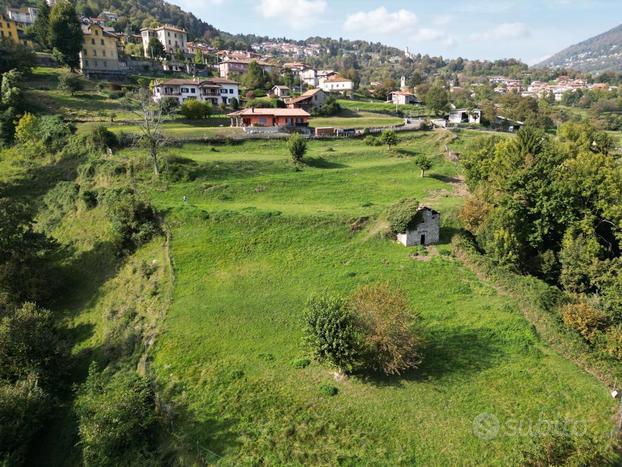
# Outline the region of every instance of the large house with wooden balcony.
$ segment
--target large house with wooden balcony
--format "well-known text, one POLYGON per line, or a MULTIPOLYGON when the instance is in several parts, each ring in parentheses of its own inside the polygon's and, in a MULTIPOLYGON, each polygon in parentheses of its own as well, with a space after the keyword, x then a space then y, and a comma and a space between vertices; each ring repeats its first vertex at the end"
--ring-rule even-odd
POLYGON ((310 114, 302 109, 261 108, 249 108, 228 114, 231 119, 231 126, 236 127, 276 127, 292 129, 308 127, 309 123, 310 114))
POLYGON ((201 79, 173 79, 162 82, 155 81, 153 88, 153 99, 157 102, 165 98, 176 99, 180 104, 189 99, 194 99, 215 105, 226 104, 231 104, 233 98, 239 102, 239 86, 237 82, 217 77, 201 79))

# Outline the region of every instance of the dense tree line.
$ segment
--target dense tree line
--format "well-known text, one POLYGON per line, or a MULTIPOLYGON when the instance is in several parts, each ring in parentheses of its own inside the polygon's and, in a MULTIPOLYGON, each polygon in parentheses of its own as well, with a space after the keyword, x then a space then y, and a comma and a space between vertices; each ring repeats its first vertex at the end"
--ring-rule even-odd
POLYGON ((492 137, 483 138, 474 143, 465 158, 467 181, 474 195, 465 205, 463 216, 466 227, 474 234, 481 249, 501 264, 523 273, 533 274, 567 291, 573 298, 563 312, 563 320, 597 347, 615 358, 622 359, 622 259, 621 252, 622 230, 622 172, 619 154, 610 136, 586 124, 568 123, 560 126, 555 136, 547 135, 543 130, 530 127, 522 128, 515 139, 492 137))
MULTIPOLYGON (((159 218, 153 207, 130 186, 110 188, 97 187, 93 179, 111 163, 101 156, 118 143, 115 135, 100 126, 83 135, 76 135, 74 127, 56 115, 31 114, 21 86, 28 71, 32 57, 19 46, 0 40, 0 71, 0 147, 2 158, 18 166, 38 170, 53 162, 65 160, 80 161, 77 172, 81 181, 60 181, 39 200, 24 200, 11 196, 11 186, 0 186, 0 465, 22 465, 29 461, 33 443, 56 414, 56 410, 72 391, 74 361, 69 351, 69 337, 57 312, 58 298, 69 292, 59 263, 67 252, 50 234, 66 215, 79 209, 102 209, 113 235, 110 246, 121 260, 160 232, 159 218)), ((85 463, 104 465, 107 459, 124 459, 118 462, 126 464, 149 455, 149 437, 144 433, 152 431, 156 417, 153 391, 147 378, 136 375, 134 370, 109 371, 92 370, 85 385, 80 387, 76 413, 85 463), (128 441, 127 434, 136 435, 128 441)), ((117 163, 111 173, 123 173, 128 169, 117 163)))

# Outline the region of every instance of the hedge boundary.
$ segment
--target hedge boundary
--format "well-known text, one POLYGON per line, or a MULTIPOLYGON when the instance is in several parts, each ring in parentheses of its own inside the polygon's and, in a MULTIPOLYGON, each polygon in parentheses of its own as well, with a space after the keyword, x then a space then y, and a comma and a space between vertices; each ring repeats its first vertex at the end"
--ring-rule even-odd
POLYGON ((513 299, 528 322, 532 324, 538 336, 556 352, 596 378, 612 389, 617 382, 622 383, 622 365, 598 353, 587 344, 578 334, 564 326, 559 313, 559 307, 570 300, 568 296, 557 288, 549 285, 536 278, 518 274, 511 270, 497 265, 489 258, 480 253, 473 242, 463 234, 456 234, 451 241, 453 255, 481 279, 492 284, 498 292, 513 299))

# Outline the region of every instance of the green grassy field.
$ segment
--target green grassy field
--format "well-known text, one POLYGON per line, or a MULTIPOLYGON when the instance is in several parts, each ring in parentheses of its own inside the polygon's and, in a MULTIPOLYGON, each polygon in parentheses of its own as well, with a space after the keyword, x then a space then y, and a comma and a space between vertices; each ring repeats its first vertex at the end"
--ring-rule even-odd
POLYGON ((120 99, 112 99, 103 93, 98 93, 93 82, 84 80, 85 89, 76 93, 72 96, 57 89, 59 75, 66 70, 59 68, 52 68, 38 67, 33 69, 32 74, 26 81, 27 88, 25 94, 28 107, 40 113, 53 114, 59 114, 69 120, 88 120, 109 122, 113 119, 120 120, 129 120, 136 119, 135 115, 124 108, 120 99))
MULTIPOLYGON (((460 170, 440 156, 448 134, 439 132, 403 136, 398 155, 389 156, 383 148, 365 146, 359 141, 311 142, 305 168, 298 172, 289 164, 284 142, 248 142, 238 145, 211 146, 191 144, 167 151, 172 174, 164 189, 144 186, 155 205, 166 213, 172 233, 172 254, 176 278, 172 304, 157 341, 153 367, 165 398, 183 412, 173 429, 188 448, 181 456, 198 462, 286 464, 306 463, 325 464, 513 465, 529 440, 528 428, 540 420, 580 422, 599 436, 608 433, 615 404, 604 386, 544 346, 510 299, 503 297, 450 256, 447 243, 456 225, 455 212, 463 200, 453 193, 460 170), (385 280, 405 290, 413 307, 421 313, 427 342, 421 369, 401 377, 388 378, 358 374, 336 384, 329 369, 315 364, 296 370, 290 362, 305 355, 301 343, 301 313, 310 294, 325 290, 348 294, 362 284, 385 280), (427 262, 411 258, 412 251, 378 235, 377 218, 390 204, 406 196, 415 196, 443 213, 443 242, 427 262), (473 436, 473 419, 484 412, 495 415, 502 425, 499 435, 490 441, 473 436), (434 168, 422 179, 411 156, 422 152, 434 158, 434 168), (372 219, 362 231, 351 231, 351 222, 362 215, 372 219), (340 390, 336 397, 323 396, 318 388, 328 382, 340 390)), ((457 150, 477 133, 466 132, 449 144, 457 150)))
POLYGON ((419 115, 426 115, 427 113, 424 106, 416 105, 398 105, 397 107, 393 104, 379 101, 344 99, 339 99, 338 102, 340 106, 346 109, 358 112, 358 111, 377 112, 386 112, 393 113, 397 110, 410 114, 411 113, 415 113, 419 115))
MULTIPOLYGON (((243 134, 242 128, 230 128, 228 117, 215 116, 202 121, 173 121, 163 124, 164 133, 170 137, 187 138, 221 138, 239 136, 243 134)), ((325 117, 311 118, 310 125, 314 127, 321 127, 326 126, 340 128, 386 127, 403 123, 403 119, 369 112, 362 112, 355 115, 344 117, 325 117)), ((139 133, 138 125, 123 123, 103 123, 111 130, 117 133, 139 133)), ((102 122, 87 122, 78 124, 78 132, 85 132, 102 122)))
MULTIPOLYGON (((229 121, 224 119, 215 117, 200 122, 194 121, 190 122, 182 121, 173 121, 164 123, 162 127, 164 134, 172 138, 224 138, 244 134, 240 128, 233 128, 229 127, 229 121)), ((116 133, 136 134, 140 132, 137 124, 106 124, 107 128, 116 133)), ((77 125, 78 133, 84 133, 102 123, 90 122, 77 125)))
POLYGON ((388 126, 399 125, 403 123, 403 119, 372 112, 362 111, 358 112, 350 112, 345 115, 329 117, 315 117, 310 120, 310 125, 316 127, 358 128, 375 127, 384 127, 388 126))

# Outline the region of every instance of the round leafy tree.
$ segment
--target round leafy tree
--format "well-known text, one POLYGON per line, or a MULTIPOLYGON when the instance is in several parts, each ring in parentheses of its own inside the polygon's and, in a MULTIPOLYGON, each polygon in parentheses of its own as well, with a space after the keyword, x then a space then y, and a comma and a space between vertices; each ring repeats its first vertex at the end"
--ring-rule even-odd
POLYGON ((351 371, 355 366, 360 354, 360 340, 358 335, 356 318, 350 310, 346 301, 330 295, 320 295, 312 298, 308 303, 305 312, 305 327, 304 338, 315 359, 320 362, 326 362, 343 372, 351 371))
POLYGON ((293 133, 290 137, 287 144, 291 156, 294 163, 298 163, 301 162, 306 152, 307 144, 304 138, 298 133, 293 133))

